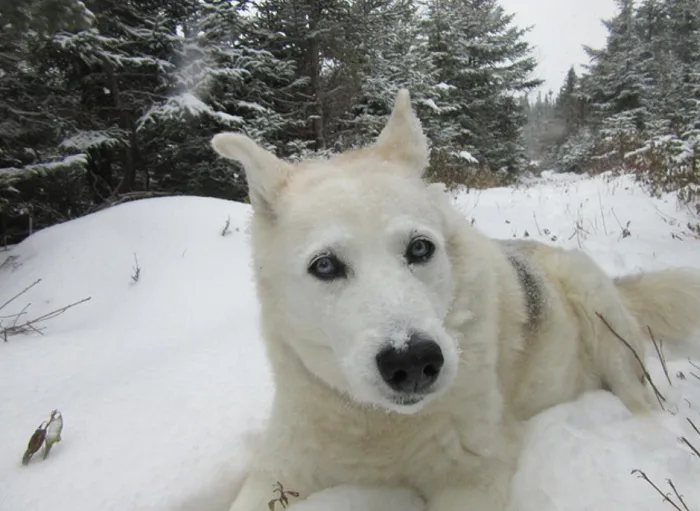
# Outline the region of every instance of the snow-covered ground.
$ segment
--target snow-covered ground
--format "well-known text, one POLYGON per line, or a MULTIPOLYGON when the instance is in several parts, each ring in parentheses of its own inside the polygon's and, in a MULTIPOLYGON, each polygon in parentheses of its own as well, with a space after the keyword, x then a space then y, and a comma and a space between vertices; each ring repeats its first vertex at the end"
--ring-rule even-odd
MULTIPOLYGON (((219 200, 199 198, 162 198, 129 203, 37 233, 0 257, 0 305, 40 278, 41 282, 0 312, 0 317, 19 312, 29 304, 22 321, 90 296, 88 301, 43 324, 43 334, 15 335, 0 345, 0 511, 106 511, 111 510, 226 511, 270 406, 272 384, 259 335, 247 240, 248 206, 219 200), (57 407, 64 415, 63 439, 45 461, 38 453, 27 467, 20 462, 30 434, 57 407), (221 233, 229 219, 227 235, 221 233)), ((680 439, 682 435, 700 448, 700 438, 687 419, 700 426, 700 372, 682 354, 673 360, 669 351, 670 387, 657 359, 648 359, 655 381, 668 400, 667 411, 645 420, 631 418, 617 399, 601 390, 543 413, 531 421, 528 444, 515 482, 514 511, 597 510, 633 511, 674 509, 632 470, 641 470, 665 492, 673 492, 666 479, 671 479, 690 510, 700 510, 700 461, 680 439)), ((686 227, 694 219, 671 199, 650 199, 629 177, 586 178, 548 175, 525 186, 455 194, 455 203, 476 226, 495 237, 529 236, 565 246, 582 246, 613 274, 678 265, 700 266, 700 243, 686 227)), ((317 495, 304 509, 353 508, 337 496, 338 490, 317 495)), ((420 504, 405 493, 392 496, 400 509, 420 509, 420 504)), ((354 509, 367 509, 357 493, 354 509)))

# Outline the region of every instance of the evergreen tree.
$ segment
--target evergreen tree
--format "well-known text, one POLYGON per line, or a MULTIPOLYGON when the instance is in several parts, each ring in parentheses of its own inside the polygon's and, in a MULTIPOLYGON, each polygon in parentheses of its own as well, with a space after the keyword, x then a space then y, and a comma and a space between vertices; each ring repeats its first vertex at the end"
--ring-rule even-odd
POLYGON ((592 112, 600 134, 599 140, 601 156, 605 157, 606 164, 613 166, 620 166, 624 164, 625 154, 632 150, 639 144, 650 117, 648 98, 645 94, 649 89, 651 78, 643 65, 644 48, 637 29, 633 0, 616 0, 619 11, 618 15, 604 23, 609 32, 607 46, 602 50, 586 49, 592 61, 592 73, 597 79, 588 82, 591 87, 588 91, 591 101, 592 112))
POLYGON ((373 14, 374 21, 363 46, 368 49, 359 75, 360 85, 352 106, 347 115, 349 131, 341 133, 340 144, 344 148, 367 143, 376 137, 386 122, 391 111, 396 94, 400 88, 408 88, 430 138, 438 143, 443 132, 435 121, 439 112, 440 92, 437 82, 437 70, 430 54, 427 36, 423 35, 418 2, 402 0, 387 2, 373 14))
POLYGON ((58 145, 69 123, 69 113, 76 101, 76 94, 56 65, 49 50, 51 38, 56 31, 86 28, 95 18, 82 2, 75 0, 32 0, 23 2, 1 2, 0 7, 0 125, 0 216, 3 231, 29 233, 32 217, 48 218, 53 221, 66 219, 72 210, 79 210, 83 199, 78 183, 82 182, 86 161, 82 154, 65 154, 58 145))
POLYGON ((443 85, 443 101, 447 104, 440 121, 454 137, 445 143, 458 150, 466 150, 482 164, 495 171, 502 169, 515 173, 524 166, 525 153, 520 134, 526 118, 516 99, 516 94, 530 90, 542 82, 530 76, 536 64, 529 45, 522 39, 527 30, 512 26, 513 15, 507 14, 495 0, 435 0, 429 4, 427 30, 435 65, 438 70, 438 82, 443 85))
POLYGON ((362 3, 337 0, 254 0, 252 3, 259 14, 256 18, 256 31, 251 35, 256 38, 259 48, 269 51, 279 59, 293 64, 299 86, 292 100, 295 115, 299 116, 301 123, 293 138, 298 151, 306 149, 323 150, 332 143, 333 133, 340 118, 347 109, 352 96, 354 67, 353 62, 361 57, 364 48, 360 45, 353 49, 348 43, 354 40, 351 35, 353 27, 362 32, 363 26, 352 13, 353 4, 373 6, 374 2, 362 3))
POLYGON ((282 157, 299 158, 313 153, 336 152, 371 141, 385 123, 398 88, 408 87, 433 144, 433 172, 446 162, 452 172, 433 175, 450 183, 464 181, 465 168, 478 166, 485 176, 492 170, 518 171, 525 164, 523 140, 526 108, 518 98, 540 82, 529 77, 535 63, 521 31, 494 0, 141 0, 31 0, 0 3, 0 211, 4 235, 24 237, 30 220, 38 228, 128 200, 162 194, 185 193, 243 200, 247 194, 241 172, 215 155, 210 146, 211 135, 222 130, 243 131, 282 157))
POLYGON ((174 56, 180 44, 176 31, 178 20, 190 6, 188 0, 136 2, 125 2, 114 0, 99 0, 90 5, 96 21, 91 29, 57 34, 54 38, 55 53, 68 80, 78 85, 80 96, 79 110, 74 119, 76 132, 61 144, 88 154, 89 183, 97 203, 116 195, 149 187, 150 174, 144 165, 142 148, 136 131, 138 119, 149 109, 153 102, 169 94, 173 87, 172 74, 175 68, 174 56))
MULTIPOLYGON (((700 0, 644 0, 636 4, 629 0, 617 0, 619 12, 613 19, 605 22, 609 34, 606 46, 600 50, 587 49, 592 60, 587 73, 581 78, 576 95, 585 115, 577 117, 573 112, 561 112, 568 126, 575 127, 559 150, 558 167, 566 169, 575 154, 578 167, 587 170, 607 170, 617 168, 632 170, 657 190, 677 190, 687 200, 697 197, 700 178, 698 145, 700 122, 700 0)), ((563 103, 568 93, 565 87, 558 102, 563 103)))
POLYGON ((291 151, 286 146, 285 134, 295 123, 281 113, 294 87, 294 68, 290 63, 281 61, 269 52, 252 47, 247 35, 253 22, 241 6, 225 0, 200 1, 184 25, 182 47, 174 79, 176 83, 173 93, 165 100, 155 104, 139 119, 139 133, 148 145, 148 166, 159 187, 173 191, 239 199, 246 197, 245 179, 242 173, 231 173, 229 164, 217 157, 210 147, 210 138, 221 130, 243 131, 280 155, 288 155, 291 151))

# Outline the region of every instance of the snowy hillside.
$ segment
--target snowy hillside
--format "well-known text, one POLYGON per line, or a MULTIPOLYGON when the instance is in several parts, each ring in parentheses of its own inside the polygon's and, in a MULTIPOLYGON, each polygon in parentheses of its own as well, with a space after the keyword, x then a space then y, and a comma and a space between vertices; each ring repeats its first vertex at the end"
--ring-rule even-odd
MULTIPOLYGON (((90 296, 88 301, 43 324, 43 334, 16 335, 0 346, 0 511, 106 511, 110 510, 225 511, 234 494, 258 431, 269 410, 272 387, 257 324, 257 306, 252 286, 247 235, 248 206, 219 200, 198 198, 162 198, 130 203, 41 231, 0 256, 0 305, 40 278, 40 282, 0 312, 1 317, 24 311, 21 322, 90 296), (38 453, 27 467, 20 461, 30 435, 55 407, 64 415, 63 439, 45 461, 38 453)), ((674 509, 631 470, 641 469, 665 492, 672 492, 665 479, 670 478, 691 510, 700 510, 700 461, 679 439, 682 435, 700 448, 700 436, 693 431, 687 417, 700 427, 700 371, 683 357, 672 360, 669 352, 670 387, 656 359, 648 361, 656 382, 668 400, 667 411, 649 420, 631 419, 619 401, 602 390, 539 415, 531 423, 528 445, 515 481, 514 511, 596 510, 635 511, 674 509)), ((699 222, 671 200, 650 199, 629 178, 546 176, 525 186, 456 194, 455 203, 476 226, 494 237, 528 236, 567 246, 582 246, 613 274, 678 265, 700 266, 700 241, 692 235, 687 222, 699 222)), ((700 337, 694 354, 700 355, 700 337)))

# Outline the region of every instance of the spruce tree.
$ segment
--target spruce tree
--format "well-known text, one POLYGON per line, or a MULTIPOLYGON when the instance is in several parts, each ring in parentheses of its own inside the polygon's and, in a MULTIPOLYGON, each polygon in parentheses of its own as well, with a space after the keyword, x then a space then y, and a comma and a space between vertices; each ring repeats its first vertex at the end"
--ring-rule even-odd
POLYGON ((502 169, 514 174, 525 165, 525 151, 521 137, 521 131, 527 120, 516 98, 516 94, 528 91, 542 82, 530 76, 536 65, 529 44, 522 39, 527 30, 512 25, 513 15, 507 14, 495 0, 435 0, 428 5, 427 32, 435 65, 438 70, 438 83, 442 84, 444 109, 441 122, 453 137, 445 143, 457 151, 466 150, 483 165, 494 171, 502 169))

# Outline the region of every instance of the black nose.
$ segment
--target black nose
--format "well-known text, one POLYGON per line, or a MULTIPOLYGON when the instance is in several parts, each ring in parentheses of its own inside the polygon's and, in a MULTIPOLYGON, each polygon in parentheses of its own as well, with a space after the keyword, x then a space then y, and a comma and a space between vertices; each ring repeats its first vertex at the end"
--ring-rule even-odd
POLYGON ((397 348, 393 347, 385 348, 376 356, 376 360, 380 374, 386 383, 393 389, 400 392, 421 392, 427 388, 436 381, 444 362, 442 352, 437 343, 430 339, 419 335, 412 335, 407 344, 397 348))

